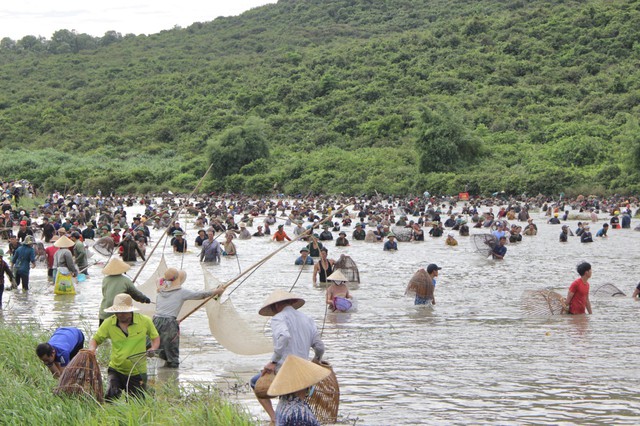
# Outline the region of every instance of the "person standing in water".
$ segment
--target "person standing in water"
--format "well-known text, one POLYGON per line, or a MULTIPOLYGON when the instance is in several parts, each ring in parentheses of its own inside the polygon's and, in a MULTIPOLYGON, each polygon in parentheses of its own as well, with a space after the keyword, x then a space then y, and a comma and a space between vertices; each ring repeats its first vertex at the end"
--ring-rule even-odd
POLYGON ((328 254, 328 250, 324 247, 320 249, 320 259, 314 266, 313 274, 312 278, 313 286, 316 287, 317 285, 318 275, 319 277, 319 283, 327 283, 327 277, 333 273, 333 269, 335 261, 327 258, 328 254))
POLYGON ((577 271, 580 276, 570 285, 566 301, 566 305, 568 308, 568 313, 575 315, 585 314, 585 311, 592 315, 592 311, 589 296, 590 285, 588 281, 592 275, 591 265, 586 262, 582 262, 577 267, 577 271))

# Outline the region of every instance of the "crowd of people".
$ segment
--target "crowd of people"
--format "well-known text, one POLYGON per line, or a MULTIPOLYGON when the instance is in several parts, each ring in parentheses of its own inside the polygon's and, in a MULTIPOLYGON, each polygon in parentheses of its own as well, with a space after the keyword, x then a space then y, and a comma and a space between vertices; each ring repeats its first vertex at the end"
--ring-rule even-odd
MULTIPOLYGON (((221 296, 224 289, 196 293, 182 288, 187 272, 170 268, 158 284, 155 315, 150 319, 136 312, 133 302, 150 303, 150 299, 138 290, 125 274, 139 258, 145 260, 152 229, 166 230, 174 253, 184 253, 193 246, 202 262, 220 262, 221 256, 234 256, 238 252, 233 239, 269 238, 282 244, 299 238, 305 245, 293 262, 301 267, 312 266, 312 284, 326 286, 326 304, 331 310, 347 311, 352 303, 347 281, 328 254, 330 245, 350 246, 349 240, 379 243, 383 252, 401 250, 404 242, 443 238, 443 245, 456 246, 455 230, 460 237, 469 236, 469 228, 483 228, 496 239, 490 251, 492 259, 501 260, 507 255, 507 244, 518 244, 524 236, 536 236, 538 227, 528 212, 539 209, 549 217, 548 224, 559 224, 559 242, 566 242, 574 236, 585 242, 593 241, 589 228, 605 211, 609 218, 594 238, 607 238, 608 228, 629 228, 639 200, 619 197, 606 199, 587 197, 555 201, 545 197, 521 197, 501 200, 490 198, 461 201, 453 197, 314 197, 258 199, 232 194, 202 195, 190 200, 172 196, 115 197, 51 194, 42 205, 27 212, 19 207, 20 193, 17 198, 8 185, 4 193, 1 237, 7 240, 9 263, 2 260, 5 253, 0 249, 0 303, 6 275, 13 289, 21 284, 23 293, 29 290, 29 272, 38 259, 46 260, 49 277, 54 284, 59 274, 89 274, 88 245, 90 241, 112 248, 114 256, 103 269, 103 298, 98 315, 99 329, 89 340, 89 349, 93 351, 106 340, 112 340, 107 399, 117 398, 122 391, 138 393, 145 388, 146 363, 134 356, 159 355, 170 369, 179 367, 179 326, 176 318, 184 301, 221 296), (193 240, 176 219, 179 210, 194 217, 193 240), (572 213, 582 219, 575 232, 563 223, 572 213), (144 205, 144 213, 128 219, 127 206, 144 205), (523 228, 517 222, 527 222, 523 228)), ((274 352, 271 360, 251 382, 253 387, 265 375, 284 370, 291 356, 307 359, 311 347, 318 363, 325 349, 313 320, 297 310, 305 300, 289 292, 275 291, 259 310, 261 315, 272 316, 274 352)), ((37 355, 57 377, 86 341, 81 331, 66 327, 55 331, 49 342, 37 346, 37 355)), ((304 383, 271 392, 269 396, 280 396, 278 409, 274 410, 268 397, 260 397, 259 401, 274 423, 283 425, 286 416, 310 417, 302 398, 314 383, 304 383)), ((578 267, 579 278, 570 285, 566 299, 567 311, 572 314, 592 313, 589 298, 590 264, 584 263, 578 267)), ((436 305, 435 289, 441 267, 430 263, 425 269, 419 269, 426 285, 416 291, 414 303, 418 305, 436 305)), ((306 365, 291 361, 298 368, 311 368, 306 365)), ((640 284, 634 296, 640 296, 640 284)))

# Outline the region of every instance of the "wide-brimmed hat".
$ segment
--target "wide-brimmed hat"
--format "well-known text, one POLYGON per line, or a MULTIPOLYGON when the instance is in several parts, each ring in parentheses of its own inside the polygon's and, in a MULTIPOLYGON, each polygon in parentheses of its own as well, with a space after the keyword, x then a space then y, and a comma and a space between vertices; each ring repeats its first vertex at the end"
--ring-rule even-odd
POLYGON ((109 276, 125 274, 124 273, 131 269, 130 265, 118 258, 113 258, 115 259, 110 260, 108 264, 103 268, 102 273, 109 276))
POLYGON ((286 301, 291 301, 294 309, 298 309, 305 304, 305 300, 298 296, 285 290, 279 289, 275 289, 269 296, 265 301, 259 311, 259 315, 264 316, 272 316, 276 314, 271 307, 276 303, 286 301))
POLYGON ((309 248, 305 247, 304 247, 300 249, 300 253, 305 252, 310 252, 309 248))
POLYGON ((395 238, 396 236, 395 234, 391 233, 390 232, 387 236, 387 238, 393 238, 391 237, 395 238))
POLYGON ((239 227, 242 228, 246 228, 246 223, 244 222, 240 222, 239 227))
POLYGON ((344 282, 349 281, 340 270, 336 270, 325 279, 338 282, 344 282))
POLYGON ((54 246, 60 248, 66 248, 73 247, 75 244, 72 240, 65 235, 63 235, 56 240, 58 241, 55 241, 54 246))
POLYGON ((173 236, 180 236, 184 235, 183 232, 179 231, 174 231, 173 234, 173 236))
POLYGON ((278 396, 290 394, 313 386, 327 377, 331 374, 331 370, 309 361, 294 355, 288 355, 285 361, 270 386, 267 392, 268 396, 278 396))
POLYGON ((27 235, 24 240, 23 244, 28 245, 33 245, 35 241, 34 240, 33 236, 29 235, 27 235))
POLYGON ((133 306, 133 299, 129 294, 125 293, 119 293, 114 298, 113 304, 111 307, 104 309, 104 312, 111 313, 123 313, 139 311, 137 310, 139 309, 133 306))
POLYGON ((181 288, 181 285, 185 282, 187 274, 185 270, 178 270, 175 268, 169 268, 164 272, 164 277, 161 281, 161 286, 163 291, 173 291, 181 288))
POLYGON ((340 233, 339 231, 339 236, 345 236, 346 238, 346 232, 342 231, 340 233))

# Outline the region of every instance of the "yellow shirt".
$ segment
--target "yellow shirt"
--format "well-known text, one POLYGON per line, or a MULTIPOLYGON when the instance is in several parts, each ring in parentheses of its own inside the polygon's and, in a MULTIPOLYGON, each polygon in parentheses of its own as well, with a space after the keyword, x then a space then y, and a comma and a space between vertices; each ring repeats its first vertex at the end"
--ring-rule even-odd
POLYGON ((146 354, 145 356, 147 336, 151 339, 155 339, 159 335, 150 317, 134 312, 133 322, 128 326, 128 336, 117 325, 117 316, 113 315, 105 320, 92 338, 99 344, 110 338, 112 345, 112 350, 110 360, 109 367, 123 374, 130 375, 137 375, 146 373, 146 354), (136 354, 140 354, 139 356, 129 357, 136 354))

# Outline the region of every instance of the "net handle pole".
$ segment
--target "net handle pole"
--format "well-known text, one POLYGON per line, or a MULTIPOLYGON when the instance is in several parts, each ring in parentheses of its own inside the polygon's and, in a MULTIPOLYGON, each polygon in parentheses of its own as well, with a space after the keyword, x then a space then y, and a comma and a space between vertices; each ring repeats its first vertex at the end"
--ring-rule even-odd
MULTIPOLYGON (((133 283, 135 283, 140 274, 147 264, 152 255, 159 245, 162 240, 167 237, 167 232, 178 217, 180 213, 185 207, 186 203, 183 203, 179 208, 172 217, 172 220, 166 228, 164 229, 162 237, 160 237, 143 263, 132 280, 133 283)), ((198 182, 192 191, 187 198, 188 201, 195 193, 204 181, 204 180, 211 170, 213 166, 212 162, 209 167, 205 173, 198 182)))
MULTIPOLYGON (((342 212, 347 209, 350 205, 345 205, 345 206, 313 225, 313 226, 291 240, 265 257, 249 267, 243 272, 222 286, 225 289, 248 273, 257 268, 270 259, 278 253, 297 241, 311 233, 316 228, 325 222, 332 219, 334 215, 342 212)), ((181 322, 203 306, 217 296, 210 296, 183 317, 179 322, 181 322)))

